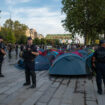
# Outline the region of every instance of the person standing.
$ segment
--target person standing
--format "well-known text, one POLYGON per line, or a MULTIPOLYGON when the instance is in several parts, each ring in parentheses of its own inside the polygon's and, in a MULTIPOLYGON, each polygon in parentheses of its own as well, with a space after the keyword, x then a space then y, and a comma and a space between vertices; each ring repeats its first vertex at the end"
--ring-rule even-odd
POLYGON ((20 49, 21 52, 23 52, 24 48, 24 46, 25 45, 21 44, 20 49))
POLYGON ((18 44, 15 44, 15 48, 16 56, 18 56, 18 44))
POLYGON ((31 37, 28 37, 27 45, 26 46, 24 50, 23 51, 23 57, 25 65, 25 72, 26 82, 22 85, 25 86, 30 85, 31 83, 30 78, 32 78, 32 85, 31 88, 35 88, 36 86, 36 81, 35 66, 35 59, 37 55, 38 57, 39 53, 38 54, 37 49, 35 45, 33 45, 33 42, 31 37))
POLYGON ((4 38, 0 37, 0 77, 4 77, 3 73, 2 75, 2 69, 1 71, 2 67, 2 64, 4 55, 6 55, 6 53, 4 49, 5 49, 5 45, 3 43, 3 39, 4 38))
POLYGON ((8 55, 10 60, 12 56, 11 57, 12 48, 12 44, 10 42, 8 45, 8 55))
POLYGON ((102 92, 102 79, 105 86, 105 40, 101 40, 100 42, 100 46, 95 52, 92 59, 92 63, 94 68, 95 68, 96 76, 96 80, 98 91, 98 92, 101 96, 102 92))

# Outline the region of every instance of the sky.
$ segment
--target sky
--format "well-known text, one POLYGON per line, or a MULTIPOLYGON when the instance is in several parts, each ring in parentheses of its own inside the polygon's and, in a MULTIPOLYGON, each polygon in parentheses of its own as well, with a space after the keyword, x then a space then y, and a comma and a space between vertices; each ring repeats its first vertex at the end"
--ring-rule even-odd
POLYGON ((0 15, 1 19, 0 20, 0 22, 2 26, 5 21, 5 20, 11 17, 13 21, 14 20, 18 20, 22 23, 28 25, 29 28, 34 28, 36 29, 38 33, 43 34, 45 36, 47 34, 58 34, 69 33, 65 31, 62 25, 61 21, 65 19, 65 15, 61 13, 62 4, 61 3, 62 0, 0 0, 0 10, 2 11, 0 15))

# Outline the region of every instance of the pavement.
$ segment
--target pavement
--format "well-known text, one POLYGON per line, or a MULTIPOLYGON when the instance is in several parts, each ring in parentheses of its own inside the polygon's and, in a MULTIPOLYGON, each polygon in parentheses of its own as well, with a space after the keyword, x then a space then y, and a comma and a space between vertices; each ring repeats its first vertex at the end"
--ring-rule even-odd
MULTIPOLYGON (((5 58, 2 69, 5 76, 5 78, 0 78, 0 105, 104 105, 105 103, 105 94, 101 95, 98 95, 97 92, 96 82, 94 77, 91 79, 85 76, 84 77, 78 76, 73 77, 69 76, 50 76, 48 71, 38 71, 36 72, 37 78, 37 87, 34 89, 30 89, 29 86, 25 87, 23 87, 23 83, 25 82, 25 77, 24 70, 20 70, 18 69, 14 66, 17 62, 19 59, 18 57, 17 59, 13 51, 13 55, 11 59, 8 58, 8 56, 6 57, 5 58)), ((104 90, 104 85, 103 88, 104 90)))

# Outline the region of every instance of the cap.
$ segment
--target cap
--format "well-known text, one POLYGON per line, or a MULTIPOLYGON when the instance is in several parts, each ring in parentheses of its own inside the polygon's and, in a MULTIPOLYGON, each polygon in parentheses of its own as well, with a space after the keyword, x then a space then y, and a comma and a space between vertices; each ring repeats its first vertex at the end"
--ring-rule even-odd
POLYGON ((28 40, 32 40, 32 38, 30 37, 28 37, 28 40))
POLYGON ((101 44, 105 43, 105 40, 100 40, 100 44, 101 44))

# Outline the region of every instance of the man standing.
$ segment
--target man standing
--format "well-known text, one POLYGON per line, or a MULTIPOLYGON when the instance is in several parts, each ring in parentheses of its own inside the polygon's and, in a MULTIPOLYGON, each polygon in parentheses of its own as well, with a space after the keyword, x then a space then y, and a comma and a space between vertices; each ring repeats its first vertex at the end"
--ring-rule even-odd
POLYGON ((21 44, 20 49, 21 52, 23 52, 24 48, 24 46, 25 45, 21 44))
POLYGON ((35 45, 33 45, 32 39, 33 38, 29 37, 27 43, 27 44, 23 52, 23 57, 25 65, 25 70, 26 82, 22 85, 26 86, 31 84, 30 78, 32 78, 32 84, 31 88, 35 88, 36 86, 36 80, 35 67, 35 59, 37 55, 38 57, 39 53, 38 54, 37 49, 35 45))
POLYGON ((15 47, 16 57, 18 54, 18 44, 16 42, 15 47))
POLYGON ((12 56, 11 57, 12 48, 12 44, 10 42, 8 45, 8 55, 10 60, 12 56))
POLYGON ((3 75, 1 70, 2 66, 3 58, 6 53, 4 49, 5 49, 5 47, 3 43, 3 39, 4 38, 0 37, 0 77, 4 77, 4 75, 3 75))
POLYGON ((95 52, 93 56, 92 63, 93 63, 93 67, 95 67, 96 75, 96 80, 98 91, 98 92, 101 96, 102 92, 102 78, 105 86, 105 40, 101 40, 100 42, 100 46, 95 52))

